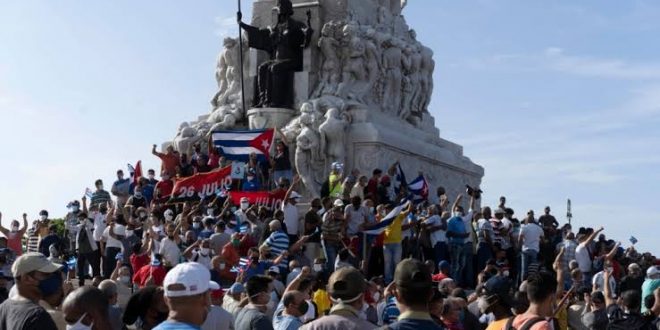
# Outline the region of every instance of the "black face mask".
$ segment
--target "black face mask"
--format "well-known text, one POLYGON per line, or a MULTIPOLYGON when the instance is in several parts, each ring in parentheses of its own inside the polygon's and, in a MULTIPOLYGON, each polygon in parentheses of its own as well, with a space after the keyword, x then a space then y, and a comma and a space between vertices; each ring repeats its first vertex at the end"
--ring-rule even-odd
POLYGON ((301 316, 305 315, 309 309, 309 306, 307 302, 303 300, 299 305, 298 308, 298 310, 301 314, 301 316))

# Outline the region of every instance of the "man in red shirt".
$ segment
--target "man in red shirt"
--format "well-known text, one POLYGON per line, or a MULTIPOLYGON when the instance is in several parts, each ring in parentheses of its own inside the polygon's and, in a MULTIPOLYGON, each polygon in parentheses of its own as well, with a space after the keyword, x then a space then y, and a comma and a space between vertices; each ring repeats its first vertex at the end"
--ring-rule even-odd
POLYGON ((150 265, 146 265, 141 268, 137 271, 133 277, 133 283, 136 284, 141 288, 152 285, 158 286, 162 286, 166 273, 166 271, 162 264, 162 257, 160 254, 156 254, 150 265))
POLYGON ((160 153, 156 151, 156 146, 154 143, 152 150, 152 154, 160 158, 162 162, 161 167, 161 175, 167 174, 170 178, 176 175, 176 169, 179 165, 179 156, 175 152, 174 147, 170 145, 167 148, 166 153, 160 153))
POLYGON ((448 261, 444 260, 443 260, 438 263, 439 273, 437 274, 432 275, 432 278, 433 282, 440 282, 444 279, 446 278, 450 278, 450 265, 448 261))
POLYGON ((374 169, 372 173, 372 177, 370 178, 366 187, 365 198, 371 199, 373 200, 377 195, 377 190, 381 175, 382 175, 382 170, 378 169, 374 169))

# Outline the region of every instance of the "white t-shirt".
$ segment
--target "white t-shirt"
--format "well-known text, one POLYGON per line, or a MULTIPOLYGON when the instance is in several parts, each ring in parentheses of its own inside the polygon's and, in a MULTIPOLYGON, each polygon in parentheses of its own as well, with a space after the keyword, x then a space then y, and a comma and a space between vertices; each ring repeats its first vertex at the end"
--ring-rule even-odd
POLYGON ((211 261, 211 256, 209 255, 205 255, 207 256, 202 255, 199 250, 194 250, 189 261, 199 263, 203 265, 207 268, 210 269, 212 268, 211 261))
MULTIPOLYGON (((596 273, 592 280, 592 285, 595 286, 595 291, 600 291, 604 293, 604 275, 603 271, 596 273)), ((615 277, 611 276, 609 281, 610 291, 613 297, 616 298, 616 282, 615 277)))
POLYGON ((356 210, 353 205, 346 205, 344 212, 345 216, 348 222, 347 235, 356 235, 359 230, 359 226, 366 221, 367 211, 366 207, 361 206, 356 210))
POLYGON ((543 230, 540 226, 535 223, 529 223, 531 224, 526 224, 522 226, 521 231, 519 235, 523 238, 522 243, 522 251, 533 250, 537 252, 540 251, 540 241, 543 236, 543 230))
POLYGON ((282 204, 282 210, 284 214, 284 222, 287 227, 287 234, 292 235, 298 235, 299 229, 299 216, 297 207, 288 202, 282 204))
POLYGON ((94 230, 92 236, 95 241, 101 241, 105 230, 106 226, 105 222, 106 216, 99 213, 93 218, 94 226, 93 224, 94 230))
POLYGON ((174 240, 170 240, 167 236, 166 238, 162 239, 160 243, 159 253, 163 256, 164 261, 168 263, 172 266, 178 265, 181 256, 181 252, 178 246, 174 240))
MULTIPOLYGON (((115 248, 121 248, 123 247, 122 243, 118 240, 110 236, 109 232, 111 227, 107 226, 103 232, 103 237, 105 241, 106 245, 106 248, 112 247, 115 248)), ((125 227, 122 225, 115 225, 115 234, 117 231, 117 229, 125 227)))
MULTIPOLYGON (((434 246, 439 242, 445 242, 447 241, 446 236, 446 230, 444 230, 440 229, 430 233, 430 239, 433 246, 434 246)), ((436 214, 435 214, 424 221, 423 223, 432 227, 438 226, 442 225, 442 220, 440 216, 436 214)))
POLYGON ((576 247, 575 254, 575 258, 578 263, 580 271, 584 273, 591 272, 592 268, 592 261, 589 254, 589 251, 585 243, 581 243, 576 247))
POLYGON ((468 213, 466 215, 462 216, 462 219, 464 223, 465 230, 469 233, 468 237, 464 239, 464 244, 467 243, 472 243, 474 242, 472 226, 472 221, 474 214, 473 210, 471 208, 468 213))

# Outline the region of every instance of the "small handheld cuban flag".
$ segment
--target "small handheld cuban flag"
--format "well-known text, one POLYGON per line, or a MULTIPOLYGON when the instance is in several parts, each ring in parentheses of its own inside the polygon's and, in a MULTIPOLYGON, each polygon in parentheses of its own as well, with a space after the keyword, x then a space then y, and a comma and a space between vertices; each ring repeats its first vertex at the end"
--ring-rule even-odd
POLYGON ((249 229, 249 223, 242 223, 239 229, 239 233, 244 234, 248 233, 249 229))
POLYGON ((633 236, 631 236, 630 239, 629 239, 632 244, 634 245, 639 241, 633 236))
POLYGON ((238 266, 235 266, 229 271, 235 273, 239 273, 245 271, 247 268, 249 264, 249 259, 242 257, 239 259, 239 263, 238 266))
POLYGON ((429 190, 429 186, 426 180, 423 175, 420 175, 408 185, 408 187, 413 203, 417 204, 428 199, 429 190))
POLYGON ((85 192, 85 196, 90 199, 92 198, 93 194, 92 190, 90 188, 86 188, 85 192))

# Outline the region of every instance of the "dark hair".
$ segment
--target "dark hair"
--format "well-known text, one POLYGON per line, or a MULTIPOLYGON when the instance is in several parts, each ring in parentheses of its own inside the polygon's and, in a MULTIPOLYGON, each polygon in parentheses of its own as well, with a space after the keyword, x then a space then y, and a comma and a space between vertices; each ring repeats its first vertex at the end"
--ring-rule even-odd
POLYGON ((296 292, 294 291, 289 291, 285 293, 282 298, 282 304, 284 307, 288 307, 292 304, 295 303, 296 292))
POLYGON ((249 297, 251 297, 263 292, 267 292, 269 285, 272 281, 272 278, 262 275, 256 275, 247 280, 246 287, 246 291, 249 297))
POLYGON ((99 186, 98 185, 103 183, 101 179, 97 179, 95 182, 95 186, 99 186))
MULTIPOLYGON (((142 248, 142 242, 136 242, 136 243, 132 245, 131 249, 134 254, 139 254, 141 252, 142 248)), ((137 273, 137 270, 133 270, 136 271, 137 273)))
POLYGON ((535 274, 530 275, 527 280, 527 297, 531 303, 541 303, 557 291, 556 290, 558 284, 555 277, 550 272, 542 271, 535 274))
POLYGON ((382 170, 380 169, 374 169, 372 173, 373 175, 377 175, 382 174, 382 170))
POLYGON ((648 295, 645 297, 643 302, 646 309, 652 309, 655 303, 655 297, 652 293, 651 295, 648 295))
POLYGON ((516 314, 522 314, 528 309, 529 305, 529 301, 528 301, 526 293, 520 291, 516 291, 513 298, 512 307, 516 314))
POLYGON ((348 259, 350 255, 349 250, 347 249, 343 249, 339 252, 339 256, 340 260, 344 261, 348 259))
POLYGON ((639 309, 641 304, 641 297, 639 292, 634 290, 628 290, 621 293, 621 295, 622 301, 624 306, 630 311, 635 311, 639 309))
POLYGON ((150 307, 156 303, 156 298, 159 293, 162 294, 162 289, 154 286, 150 286, 141 289, 132 295, 128 301, 126 307, 123 317, 123 324, 133 324, 140 318, 144 318, 150 307))

